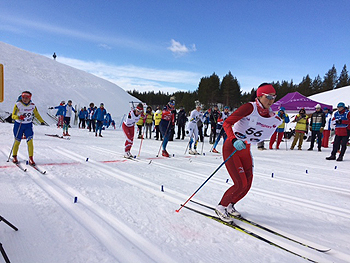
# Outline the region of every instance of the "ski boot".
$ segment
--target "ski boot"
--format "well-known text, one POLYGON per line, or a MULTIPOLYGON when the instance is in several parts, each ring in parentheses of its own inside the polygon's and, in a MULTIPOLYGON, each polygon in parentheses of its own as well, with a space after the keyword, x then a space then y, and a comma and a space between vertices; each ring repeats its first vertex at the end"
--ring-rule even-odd
POLYGON ((167 157, 169 157, 169 153, 165 150, 162 150, 162 156, 167 157))
POLYGON ((29 156, 29 165, 34 166, 37 164, 35 163, 32 156, 29 156))
POLYGON ((13 163, 17 164, 18 162, 17 156, 13 156, 12 161, 13 163))
POLYGON ((217 205, 215 209, 215 212, 221 220, 228 223, 232 223, 233 222, 233 218, 228 214, 226 207, 225 207, 221 205, 217 205))
POLYGON ((241 215, 235 208, 233 203, 230 203, 226 208, 228 214, 232 216, 238 217, 242 216, 241 215))

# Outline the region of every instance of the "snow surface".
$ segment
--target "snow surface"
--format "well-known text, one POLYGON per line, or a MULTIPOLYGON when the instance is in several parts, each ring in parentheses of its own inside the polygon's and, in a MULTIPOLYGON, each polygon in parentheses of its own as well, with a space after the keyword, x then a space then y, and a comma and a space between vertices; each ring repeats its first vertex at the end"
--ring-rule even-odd
MULTIPOLYGON (((122 130, 106 129, 102 138, 74 126, 70 129, 71 139, 67 140, 45 136, 45 134, 63 134, 54 126, 34 126, 34 158, 40 168, 47 171, 46 175, 42 175, 29 166, 26 173, 7 160, 13 143, 12 124, 0 122, 0 215, 19 228, 17 232, 4 223, 0 221, 0 240, 11 261, 16 263, 109 262, 294 262, 307 262, 304 259, 183 208, 179 213, 175 212, 215 170, 223 161, 221 155, 210 153, 211 146, 205 137, 204 155, 194 157, 184 153, 189 139, 168 142, 168 151, 176 156, 169 158, 155 158, 160 148, 160 141, 144 139, 138 161, 123 159, 124 137, 122 130)), ((304 142, 303 151, 289 151, 290 141, 282 142, 280 150, 259 151, 252 146, 255 167, 253 186, 247 196, 235 206, 247 218, 276 229, 298 239, 321 248, 331 248, 330 252, 320 253, 242 223, 237 223, 299 254, 309 257, 318 262, 350 262, 349 228, 350 210, 350 153, 346 153, 343 162, 326 161, 325 157, 330 155, 331 148, 310 152, 306 150, 310 143, 304 142)), ((232 182, 223 166, 193 198, 198 201, 215 206, 232 182)), ((46 116, 45 108, 41 104, 49 105, 60 100, 56 89, 45 86, 37 86, 39 90, 49 89, 51 96, 44 92, 34 92, 33 101, 38 105, 40 114, 46 116)), ((23 139, 19 152, 19 158, 23 164, 28 159, 26 143, 23 139)), ((6 96, 12 100, 11 111, 20 89, 9 90, 6 96)), ((93 97, 98 95, 94 89, 87 89, 82 93, 76 92, 77 96, 93 97)), ((141 140, 135 139, 132 153, 138 156, 141 140)), ((54 61, 46 60, 40 63, 38 67, 49 67, 54 61)), ((64 80, 71 81, 72 75, 63 75, 64 80)), ((116 96, 124 94, 124 90, 116 90, 116 96)), ((24 71, 18 69, 18 79, 24 71)))
MULTIPOLYGON (((10 162, 6 162, 13 144, 12 124, 0 123, 1 144, 0 185, 1 215, 20 229, 16 232, 4 223, 0 222, 0 240, 12 262, 48 262, 52 263, 75 262, 304 262, 305 260, 247 235, 183 208, 179 213, 174 212, 209 176, 223 161, 221 156, 209 152, 211 147, 206 139, 204 146, 204 156, 193 156, 183 155, 188 141, 176 140, 168 144, 169 152, 176 156, 169 159, 156 157, 160 145, 159 141, 147 139, 143 141, 139 162, 122 158, 124 139, 122 131, 110 129, 103 131, 104 138, 97 137, 85 130, 74 128, 70 129, 71 141, 45 136, 45 133, 60 134, 61 130, 54 127, 35 126, 35 159, 39 167, 48 172, 44 176, 27 166, 28 172, 23 172, 10 162)), ((288 248, 319 262, 350 262, 349 241, 350 197, 349 154, 345 155, 344 162, 326 161, 330 148, 317 152, 307 152, 308 143, 304 143, 304 151, 287 151, 283 142, 282 149, 262 151, 252 149, 255 164, 254 181, 251 191, 236 207, 245 216, 318 246, 332 248, 329 253, 320 253, 271 235, 266 235, 288 248)), ((224 192, 232 183, 225 168, 223 166, 193 198, 211 205, 216 205, 224 192)), ((23 140, 19 153, 20 161, 27 160, 26 144, 23 140)), ((132 151, 137 156, 141 141, 136 138, 132 151)), ((264 232, 245 225, 251 230, 264 235, 264 232)))

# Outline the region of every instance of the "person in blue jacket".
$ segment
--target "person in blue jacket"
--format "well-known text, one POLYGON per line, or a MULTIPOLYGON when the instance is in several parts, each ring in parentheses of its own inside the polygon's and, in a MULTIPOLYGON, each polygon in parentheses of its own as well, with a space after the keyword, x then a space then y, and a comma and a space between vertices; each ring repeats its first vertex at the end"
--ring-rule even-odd
POLYGON ((66 113, 66 110, 65 101, 61 101, 60 105, 55 107, 51 107, 48 109, 57 109, 56 115, 58 118, 57 127, 59 128, 63 128, 64 117, 66 113))
POLYGON ((85 129, 86 125, 85 124, 87 117, 88 113, 86 107, 82 108, 81 108, 80 112, 79 110, 79 116, 78 114, 79 120, 79 128, 81 128, 85 129))
POLYGON ((290 120, 288 114, 286 114, 285 109, 284 107, 280 107, 280 108, 277 114, 281 119, 283 121, 282 124, 279 125, 276 130, 270 138, 269 149, 273 149, 273 145, 276 140, 276 136, 277 138, 276 149, 279 149, 280 144, 283 138, 284 133, 286 124, 290 122, 290 120))
POLYGON ((104 120, 107 113, 106 108, 105 110, 104 105, 105 104, 101 103, 99 108, 95 111, 94 116, 95 121, 96 119, 96 130, 95 135, 96 137, 98 132, 99 132, 99 136, 102 137, 104 137, 101 134, 104 120))

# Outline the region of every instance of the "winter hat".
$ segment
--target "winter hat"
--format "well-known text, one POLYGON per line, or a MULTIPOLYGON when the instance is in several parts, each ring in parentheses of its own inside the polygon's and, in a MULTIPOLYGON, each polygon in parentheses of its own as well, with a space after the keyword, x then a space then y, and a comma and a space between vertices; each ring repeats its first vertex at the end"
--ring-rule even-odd
POLYGON ((100 107, 103 107, 104 105, 104 103, 100 103, 100 107))
POLYGON ((324 107, 323 110, 325 111, 326 110, 330 110, 326 107, 324 107))
POLYGON ((272 94, 270 93, 276 94, 276 92, 274 88, 271 84, 266 83, 262 83, 264 84, 261 84, 258 88, 256 92, 258 98, 259 97, 260 97, 264 95, 265 94, 272 94))
POLYGON ((285 107, 280 107, 280 111, 286 112, 285 111, 285 107))
POLYGON ((345 108, 345 103, 341 102, 339 104, 338 102, 337 108, 341 107, 345 108))
POLYGON ((137 110, 142 111, 143 111, 143 107, 142 103, 139 103, 136 108, 137 110))
POLYGON ((321 108, 320 104, 318 104, 314 107, 317 109, 321 109, 321 108))

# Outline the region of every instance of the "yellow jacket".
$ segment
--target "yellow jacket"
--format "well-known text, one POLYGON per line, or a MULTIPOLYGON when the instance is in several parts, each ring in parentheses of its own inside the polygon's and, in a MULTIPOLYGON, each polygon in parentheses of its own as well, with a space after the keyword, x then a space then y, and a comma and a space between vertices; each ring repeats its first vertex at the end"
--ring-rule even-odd
POLYGON ((305 117, 301 118, 300 114, 297 114, 294 120, 294 122, 297 122, 295 129, 297 131, 305 131, 305 132, 307 131, 308 121, 309 117, 306 115, 305 117))
POLYGON ((154 117, 155 125, 159 125, 160 122, 162 117, 162 112, 161 110, 157 110, 154 115, 154 117))
POLYGON ((146 124, 152 124, 153 122, 153 117, 154 113, 152 111, 151 113, 147 113, 146 118, 146 122, 145 120, 146 124))
POLYGON ((139 120, 136 124, 136 125, 143 126, 144 122, 144 118, 141 116, 139 120))

